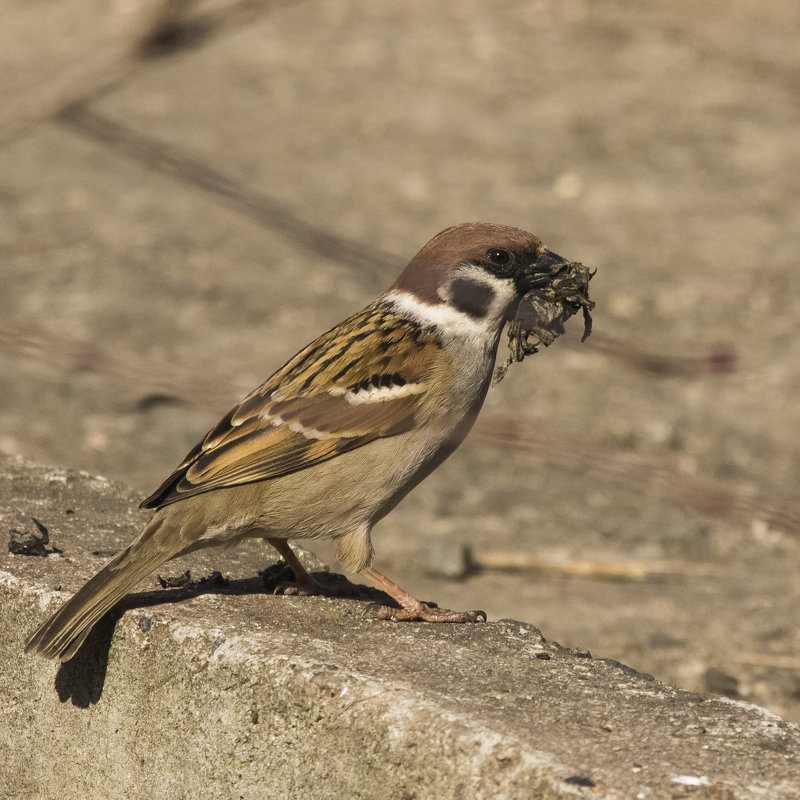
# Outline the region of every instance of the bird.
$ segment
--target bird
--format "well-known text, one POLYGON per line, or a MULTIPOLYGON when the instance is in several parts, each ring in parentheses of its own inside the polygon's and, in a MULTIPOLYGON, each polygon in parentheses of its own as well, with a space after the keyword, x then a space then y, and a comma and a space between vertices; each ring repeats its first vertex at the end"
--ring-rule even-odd
POLYGON ((281 589, 287 593, 332 594, 336 592, 303 569, 288 540, 333 539, 337 559, 345 569, 363 576, 391 597, 396 605, 373 605, 372 613, 380 619, 467 623, 487 620, 484 611, 452 611, 416 599, 373 566, 372 528, 461 444, 473 424, 490 387, 501 334, 527 292, 544 285, 568 262, 527 231, 504 225, 475 222, 448 227, 425 244, 385 293, 361 310, 313 340, 226 414, 186 456, 177 468, 140 506, 154 513, 137 538, 114 557, 28 639, 24 651, 64 662, 74 657, 95 624, 141 580, 168 560, 207 546, 230 546, 250 537, 259 537, 274 547, 292 571, 295 580, 281 589))

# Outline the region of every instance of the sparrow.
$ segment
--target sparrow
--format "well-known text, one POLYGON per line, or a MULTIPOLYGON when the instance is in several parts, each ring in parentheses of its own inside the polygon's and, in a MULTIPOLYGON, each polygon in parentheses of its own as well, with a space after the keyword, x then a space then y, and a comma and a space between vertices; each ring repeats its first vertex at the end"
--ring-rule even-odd
POLYGON ((337 558, 346 569, 364 576, 391 597, 398 606, 377 606, 372 613, 383 619, 462 623, 487 619, 482 611, 456 612, 419 601, 373 567, 372 528, 459 446, 472 426, 489 389, 501 334, 526 292, 546 284, 567 261, 546 248, 536 236, 516 228, 488 223, 469 223, 447 228, 428 242, 383 295, 306 346, 220 420, 141 507, 155 511, 140 535, 91 579, 28 639, 25 652, 65 661, 73 657, 99 619, 145 577, 168 560, 205 547, 234 545, 247 537, 260 537, 276 549, 291 569, 296 581, 283 592, 335 594, 303 568, 287 540, 334 539, 337 558))

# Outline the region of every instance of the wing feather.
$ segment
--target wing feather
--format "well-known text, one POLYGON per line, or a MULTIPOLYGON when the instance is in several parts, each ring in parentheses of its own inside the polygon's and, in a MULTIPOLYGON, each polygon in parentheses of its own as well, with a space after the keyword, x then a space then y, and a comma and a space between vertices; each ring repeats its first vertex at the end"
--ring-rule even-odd
POLYGON ((376 303, 315 340, 230 411, 189 454, 159 489, 142 503, 142 508, 158 508, 201 492, 275 478, 301 470, 381 438, 400 434, 414 427, 415 413, 428 388, 430 377, 439 348, 432 333, 394 314, 389 306, 376 303))

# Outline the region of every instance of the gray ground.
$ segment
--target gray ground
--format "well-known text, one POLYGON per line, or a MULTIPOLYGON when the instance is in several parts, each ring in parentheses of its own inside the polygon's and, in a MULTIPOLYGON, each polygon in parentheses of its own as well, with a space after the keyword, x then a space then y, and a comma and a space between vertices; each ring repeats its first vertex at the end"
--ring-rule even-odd
MULTIPOLYGON (((0 264, 0 449, 121 479, 149 493, 226 408, 313 336, 377 295, 423 242, 448 224, 479 219, 528 227, 560 254, 594 267, 595 337, 580 346, 577 321, 563 340, 513 369, 488 400, 482 421, 458 454, 413 494, 376 532, 378 566, 422 598, 533 622, 550 638, 615 659, 687 688, 728 692, 800 722, 800 508, 795 486, 800 462, 800 283, 796 253, 800 240, 800 10, 795 2, 528 2, 311 2, 105 3, 81 0, 66 7, 10 3, 0 35, 0 264), (431 542, 452 555, 459 544, 557 563, 558 568, 505 572, 490 568, 459 582, 428 573, 431 542), (602 578, 604 566, 621 573, 629 560, 645 566, 645 579, 602 578), (576 575, 575 560, 590 561, 588 576, 576 575)), ((56 519, 46 520, 55 546, 61 531, 56 519)))

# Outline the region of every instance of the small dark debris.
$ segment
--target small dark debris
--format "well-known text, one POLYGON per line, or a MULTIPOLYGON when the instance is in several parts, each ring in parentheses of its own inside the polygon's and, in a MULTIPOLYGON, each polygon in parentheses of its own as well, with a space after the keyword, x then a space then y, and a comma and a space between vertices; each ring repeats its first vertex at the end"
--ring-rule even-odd
POLYGON ((212 646, 212 654, 224 644, 226 640, 225 637, 218 637, 213 641, 212 646))
POLYGON ((211 575, 202 577, 198 582, 199 585, 209 585, 219 587, 225 587, 229 585, 229 580, 223 576, 221 572, 216 570, 211 573, 211 575))
POLYGON ((23 529, 11 528, 8 546, 9 552, 16 555, 20 555, 45 556, 47 551, 44 542, 31 531, 23 529))
POLYGON ((266 590, 271 593, 280 583, 293 580, 294 576, 291 570, 286 563, 281 560, 269 566, 258 573, 266 590))
POLYGON ((590 659, 592 658, 590 651, 580 648, 576 648, 572 650, 572 654, 577 658, 581 658, 590 659))
POLYGON ((162 588, 181 588, 187 585, 191 580, 190 570, 186 570, 181 576, 173 576, 164 578, 160 575, 157 576, 157 579, 162 588))
POLYGON ((592 788, 596 786, 596 783, 591 779, 587 777, 579 776, 572 776, 564 780, 565 783, 569 784, 583 787, 592 788))
POLYGON ((544 660, 549 660, 551 659, 551 655, 547 652, 539 651, 540 652, 536 652, 535 656, 537 659, 544 660))
POLYGON ((16 555, 39 556, 45 556, 51 553, 58 553, 63 552, 56 548, 47 548, 50 540, 48 528, 35 518, 30 517, 36 527, 14 528, 10 529, 10 534, 8 548, 9 552, 16 555))
POLYGON ((69 508, 68 507, 65 511, 65 514, 70 515, 72 515, 76 513, 73 509, 69 508))
POLYGON ((145 633, 149 632, 152 628, 153 624, 152 618, 148 616, 142 616, 139 620, 138 624, 141 631, 145 633))

